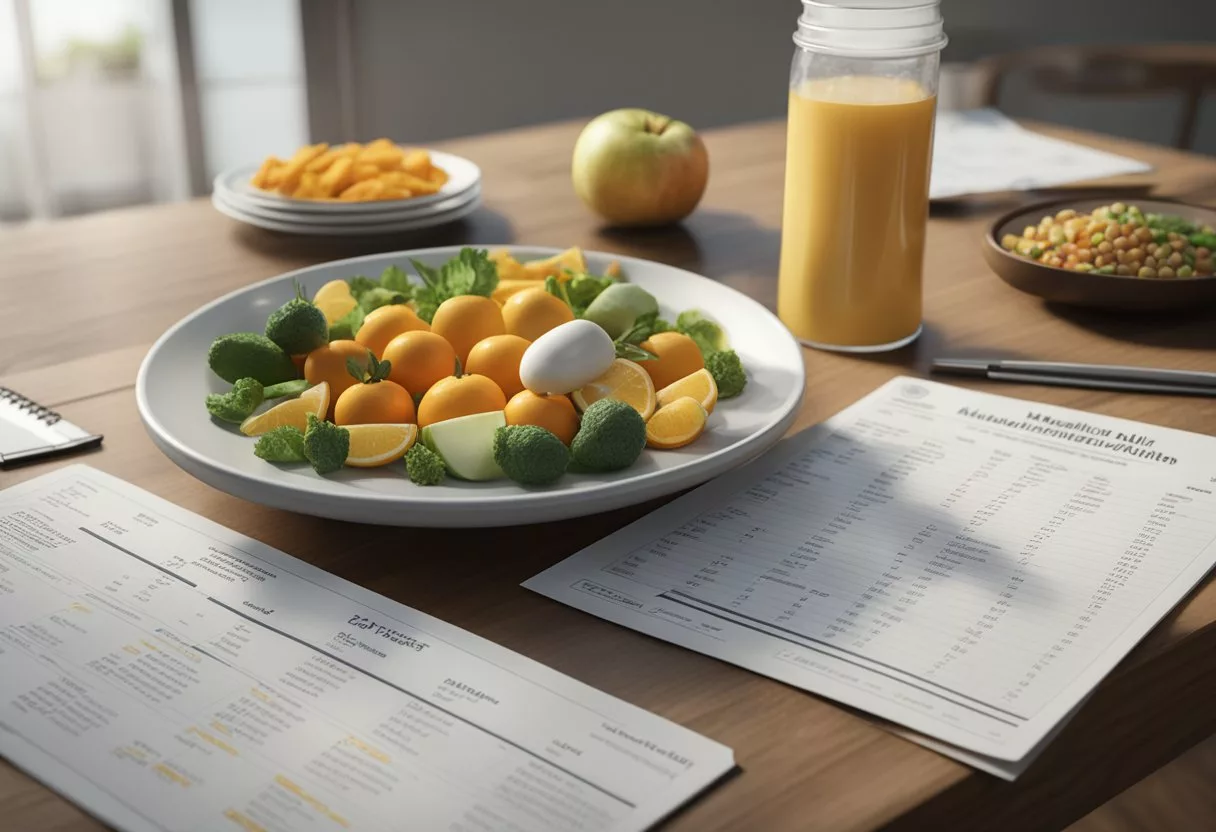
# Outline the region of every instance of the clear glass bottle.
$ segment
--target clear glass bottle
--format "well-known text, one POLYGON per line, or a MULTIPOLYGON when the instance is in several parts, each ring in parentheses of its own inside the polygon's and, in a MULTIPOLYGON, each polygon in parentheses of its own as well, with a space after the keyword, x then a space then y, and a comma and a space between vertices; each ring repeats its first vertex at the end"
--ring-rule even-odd
POLYGON ((929 177, 940 51, 946 42, 937 0, 803 0, 790 79, 788 137, 778 301, 778 314, 798 339, 811 346, 836 350, 866 352, 893 349, 911 342, 921 331, 923 254, 927 223, 929 177))

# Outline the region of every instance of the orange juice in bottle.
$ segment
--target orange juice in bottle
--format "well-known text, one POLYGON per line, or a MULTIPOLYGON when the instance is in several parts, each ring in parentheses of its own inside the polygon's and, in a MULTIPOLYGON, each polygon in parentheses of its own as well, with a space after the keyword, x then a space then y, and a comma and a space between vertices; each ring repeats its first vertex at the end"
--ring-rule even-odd
POLYGON ((893 349, 911 342, 921 331, 922 272, 939 52, 945 41, 936 0, 804 0, 791 79, 778 306, 780 318, 802 342, 820 348, 863 352, 893 349))

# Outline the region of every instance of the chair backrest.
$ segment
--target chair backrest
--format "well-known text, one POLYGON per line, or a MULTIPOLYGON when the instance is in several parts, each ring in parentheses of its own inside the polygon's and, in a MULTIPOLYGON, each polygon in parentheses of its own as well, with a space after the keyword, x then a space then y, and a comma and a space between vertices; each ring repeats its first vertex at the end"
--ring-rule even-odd
POLYGON ((1070 45, 1044 47, 990 57, 977 62, 983 99, 987 106, 999 106, 1002 85, 1008 75, 1025 74, 1036 89, 1047 93, 1112 98, 1171 93, 1183 96, 1183 109, 1175 134, 1175 146, 1186 150, 1193 147, 1204 90, 1216 86, 1216 45, 1198 44, 1154 44, 1150 45, 1090 46, 1070 45))

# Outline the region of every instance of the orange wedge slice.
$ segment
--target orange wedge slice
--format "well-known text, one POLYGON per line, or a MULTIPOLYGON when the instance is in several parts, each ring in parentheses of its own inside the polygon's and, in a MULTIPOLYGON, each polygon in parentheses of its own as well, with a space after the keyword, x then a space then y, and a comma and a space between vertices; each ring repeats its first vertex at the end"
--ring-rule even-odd
POLYGON ((716 384, 710 372, 705 369, 701 369, 665 387, 656 394, 658 408, 662 408, 680 398, 686 396, 696 399, 708 413, 712 413, 718 398, 718 392, 716 384))
POLYGON ((414 424, 361 424, 347 426, 350 439, 350 449, 345 464, 349 466, 367 468, 385 465, 401 459, 414 443, 418 435, 418 427, 414 424))
POLYGON ((646 428, 647 443, 651 448, 670 449, 682 447, 690 443, 700 436, 706 426, 708 414, 704 407, 694 398, 686 396, 677 399, 656 411, 647 423, 646 428))
POLYGON ((313 303, 325 314, 327 320, 331 325, 345 316, 353 309, 357 302, 350 290, 349 284, 345 280, 337 279, 324 284, 317 292, 313 299, 313 303))
POLYGON ((625 402, 635 408, 645 420, 650 418, 656 407, 656 395, 654 385, 648 373, 637 363, 624 359, 617 358, 603 375, 571 394, 572 401, 581 412, 600 399, 611 398, 625 402))
POLYGON ((274 428, 282 426, 293 426, 304 432, 307 426, 307 414, 312 413, 320 419, 324 419, 329 406, 330 390, 328 382, 321 382, 309 388, 297 398, 279 404, 259 414, 250 415, 240 426, 240 431, 247 436, 258 436, 274 428))

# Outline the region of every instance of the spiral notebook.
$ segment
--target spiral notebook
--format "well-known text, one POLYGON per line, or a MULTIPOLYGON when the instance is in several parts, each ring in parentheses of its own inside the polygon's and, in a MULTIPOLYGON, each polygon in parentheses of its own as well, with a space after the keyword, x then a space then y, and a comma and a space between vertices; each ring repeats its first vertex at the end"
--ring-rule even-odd
POLYGON ((91 434, 64 419, 58 414, 8 388, 0 387, 0 468, 99 446, 103 436, 91 434))

